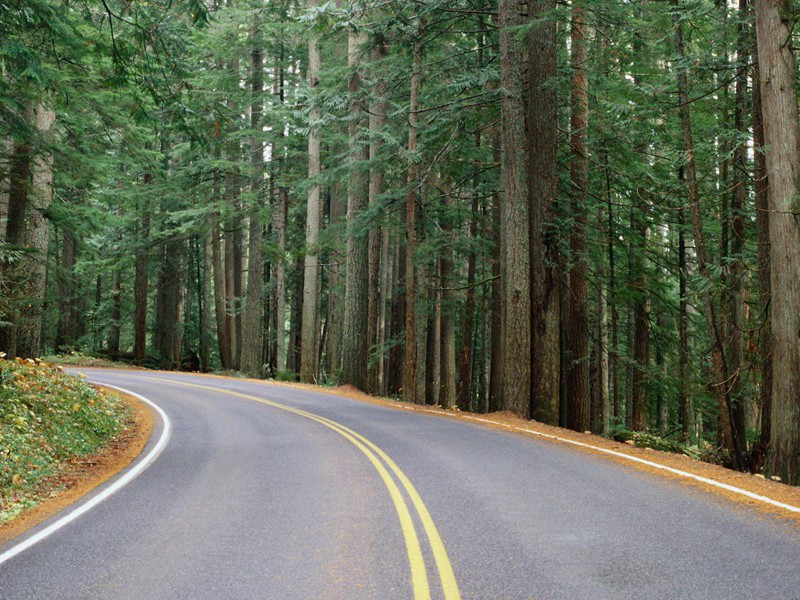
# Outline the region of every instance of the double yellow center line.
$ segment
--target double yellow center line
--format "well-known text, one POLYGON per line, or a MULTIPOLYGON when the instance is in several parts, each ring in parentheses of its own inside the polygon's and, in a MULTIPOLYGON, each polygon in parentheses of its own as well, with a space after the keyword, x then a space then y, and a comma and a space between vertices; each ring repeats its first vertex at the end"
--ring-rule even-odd
POLYGON ((349 441, 364 454, 376 470, 387 488, 399 518, 406 546, 410 569, 415 600, 427 600, 431 598, 430 585, 419 539, 410 511, 398 486, 389 471, 393 473, 408 496, 420 519, 432 552, 439 575, 445 600, 460 600, 460 594, 449 558, 432 518, 419 494, 405 474, 389 456, 371 441, 340 423, 315 414, 256 396, 233 391, 222 388, 178 381, 164 378, 148 377, 150 379, 172 384, 214 391, 254 401, 310 419, 336 432, 349 441))

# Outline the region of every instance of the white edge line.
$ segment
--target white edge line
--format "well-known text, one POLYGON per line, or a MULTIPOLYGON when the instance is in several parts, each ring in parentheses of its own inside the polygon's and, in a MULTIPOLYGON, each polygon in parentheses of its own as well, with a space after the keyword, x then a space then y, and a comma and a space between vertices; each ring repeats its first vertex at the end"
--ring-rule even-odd
POLYGON ((141 400, 156 410, 162 420, 162 430, 160 438, 156 444, 145 457, 137 463, 112 484, 90 499, 48 526, 35 534, 0 554, 0 565, 56 532, 120 490, 145 470, 155 459, 165 446, 171 433, 171 423, 167 415, 158 405, 141 395, 120 387, 103 383, 97 383, 102 386, 112 388, 141 400))
POLYGON ((521 427, 505 424, 482 418, 462 414, 458 415, 451 415, 437 411, 416 409, 408 407, 400 407, 413 412, 423 412, 438 415, 462 418, 531 434, 618 457, 672 473, 679 476, 695 480, 708 485, 723 489, 727 491, 795 513, 800 513, 800 507, 786 504, 768 497, 757 494, 744 489, 691 473, 617 451, 606 449, 589 444, 521 427))

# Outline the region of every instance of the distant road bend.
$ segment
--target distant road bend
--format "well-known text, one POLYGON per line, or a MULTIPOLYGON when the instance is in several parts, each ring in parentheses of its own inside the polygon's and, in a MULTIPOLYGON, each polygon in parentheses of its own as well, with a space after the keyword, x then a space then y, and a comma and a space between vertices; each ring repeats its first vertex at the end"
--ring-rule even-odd
MULTIPOLYGON (((800 598, 800 529, 706 492, 573 449, 464 422, 378 406, 333 395, 241 380, 121 370, 89 370, 88 379, 138 393, 162 408, 171 426, 169 438, 157 458, 137 476, 96 505, 18 554, 14 549, 72 511, 72 507, 0 549, 0 597, 4 600, 54 598, 141 599, 436 598, 800 598)), ((164 423, 159 424, 143 456, 162 438, 164 423)))

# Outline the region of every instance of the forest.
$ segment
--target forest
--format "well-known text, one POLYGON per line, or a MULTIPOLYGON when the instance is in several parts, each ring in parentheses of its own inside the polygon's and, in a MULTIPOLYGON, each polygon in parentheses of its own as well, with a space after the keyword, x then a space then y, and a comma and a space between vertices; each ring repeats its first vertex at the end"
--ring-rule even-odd
POLYGON ((0 0, 0 348, 8 358, 83 353, 166 370, 235 371, 253 377, 353 386, 368 393, 474 412, 506 411, 552 425, 617 437, 638 433, 666 447, 689 449, 708 460, 800 485, 800 136, 793 29, 800 7, 787 0, 393 0, 213 0, 0 0))

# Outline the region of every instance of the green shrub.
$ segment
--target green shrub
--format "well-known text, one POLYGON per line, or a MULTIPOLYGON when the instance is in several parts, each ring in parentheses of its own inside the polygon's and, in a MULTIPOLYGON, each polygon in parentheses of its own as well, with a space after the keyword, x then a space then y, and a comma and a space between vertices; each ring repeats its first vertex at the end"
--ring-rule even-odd
POLYGON ((94 388, 81 378, 64 373, 60 368, 37 361, 18 359, 14 361, 0 359, 0 524, 25 508, 34 504, 43 492, 45 480, 59 472, 70 459, 97 453, 115 436, 121 432, 130 418, 130 410, 118 397, 94 388))

